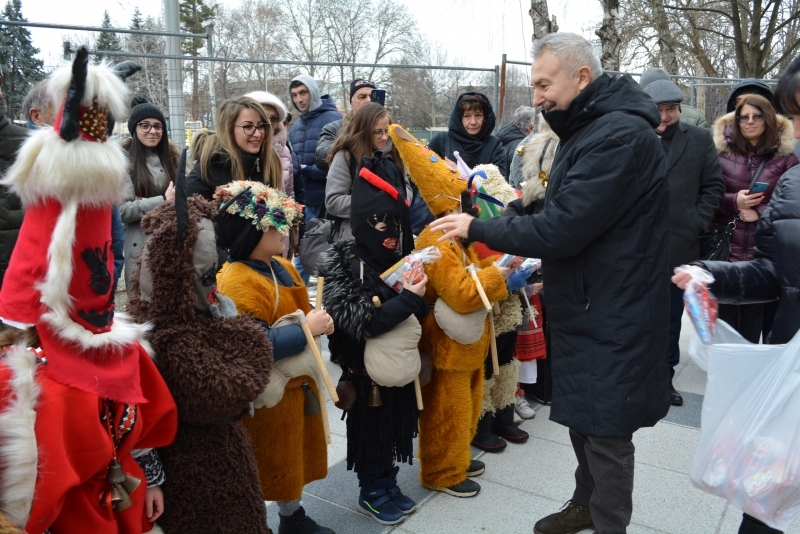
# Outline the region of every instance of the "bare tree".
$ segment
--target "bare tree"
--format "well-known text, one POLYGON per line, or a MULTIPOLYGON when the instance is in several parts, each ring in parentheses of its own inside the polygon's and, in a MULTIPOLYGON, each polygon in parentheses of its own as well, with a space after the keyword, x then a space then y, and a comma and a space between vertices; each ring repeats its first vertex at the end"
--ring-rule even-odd
POLYGON ((620 6, 620 0, 601 0, 603 11, 603 20, 602 25, 595 31, 596 35, 600 38, 602 50, 601 55, 601 62, 603 69, 615 71, 619 71, 620 67, 620 53, 622 43, 617 29, 620 6))
POLYGON ((677 74, 678 68, 677 60, 672 35, 669 29, 666 12, 664 5, 664 0, 650 0, 654 25, 658 39, 659 53, 659 64, 671 74, 677 74))
POLYGON ((528 13, 531 17, 533 22, 533 31, 532 40, 539 39, 550 33, 556 33, 558 29, 555 16, 550 17, 547 2, 546 0, 531 0, 531 7, 528 13))
MULTIPOLYGON (((291 59, 315 62, 323 60, 327 45, 325 31, 325 17, 328 6, 323 0, 277 0, 282 13, 282 23, 288 30, 290 45, 286 50, 291 59)), ((315 76, 318 70, 316 66, 310 64, 306 69, 309 75, 315 76)))

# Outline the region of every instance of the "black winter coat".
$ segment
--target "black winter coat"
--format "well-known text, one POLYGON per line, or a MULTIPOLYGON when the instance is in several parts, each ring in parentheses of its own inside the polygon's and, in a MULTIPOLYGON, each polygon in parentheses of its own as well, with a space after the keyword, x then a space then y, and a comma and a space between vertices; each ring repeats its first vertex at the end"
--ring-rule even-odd
POLYGON ((543 210, 539 214, 472 221, 468 239, 485 243, 494 250, 542 259, 551 345, 553 384, 551 419, 581 433, 602 437, 624 437, 644 426, 654 426, 669 410, 667 348, 669 319, 668 262, 668 194, 664 154, 654 130, 661 119, 653 102, 628 75, 598 78, 565 109, 545 112, 545 119, 561 140, 551 172, 543 210))
POLYGON ((696 262, 714 276, 715 280, 710 289, 721 303, 736 304, 745 304, 767 302, 780 299, 772 330, 765 343, 780 344, 789 342, 800 328, 800 166, 795 166, 784 174, 779 180, 771 199, 756 228, 754 256, 752 261, 732 262, 696 262))
MULTIPOLYGON (((500 139, 505 154, 506 168, 510 170, 515 151, 518 146, 526 136, 526 134, 512 124, 508 124, 497 132, 496 137, 500 139)), ((508 181, 508 174, 505 175, 508 181)))
MULTIPOLYGON (((191 197, 195 194, 199 194, 207 200, 212 200, 216 188, 234 181, 231 172, 230 163, 223 160, 221 156, 214 155, 209 168, 208 182, 204 179, 199 162, 195 164, 190 174, 186 176, 186 188, 187 196, 191 197)), ((245 181, 263 182, 263 165, 258 156, 242 153, 243 172, 245 181)))
MULTIPOLYGON (((20 198, 12 192, 5 186, 0 186, 0 286, 9 263, 12 252, 16 243, 23 219, 23 210, 20 198)), ((0 177, 2 177, 14 161, 18 150, 28 135, 28 130, 15 125, 5 116, 0 115, 0 177)))

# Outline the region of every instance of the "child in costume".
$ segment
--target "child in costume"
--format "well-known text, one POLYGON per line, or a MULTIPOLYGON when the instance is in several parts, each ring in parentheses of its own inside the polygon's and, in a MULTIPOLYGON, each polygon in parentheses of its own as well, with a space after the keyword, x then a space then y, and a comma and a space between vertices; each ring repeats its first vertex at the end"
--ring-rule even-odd
POLYGON ((353 181, 350 210, 350 227, 354 238, 337 242, 323 257, 319 273, 325 277, 323 301, 336 326, 336 331, 329 339, 330 354, 340 362, 343 372, 338 389, 351 386, 356 395, 352 407, 347 408, 347 468, 356 471, 361 488, 356 510, 385 525, 397 524, 416 509, 416 503, 402 493, 397 484, 398 466, 394 466, 394 461, 411 463, 413 454, 413 438, 417 433, 418 410, 413 382, 399 387, 380 387, 367 372, 364 357, 366 340, 393 330, 413 316, 421 321, 428 313, 428 304, 424 297, 426 277, 414 284, 404 279, 400 294, 380 279, 380 275, 414 249, 402 170, 388 157, 363 158, 360 172, 353 181), (378 308, 372 301, 376 295, 382 305, 378 308))
MULTIPOLYGON (((475 340, 468 344, 461 343, 450 337, 440 325, 436 313, 428 315, 423 322, 420 349, 430 354, 433 360, 432 380, 422 390, 424 405, 420 418, 419 456, 421 463, 421 481, 424 486, 460 497, 473 497, 481 487, 468 477, 483 473, 483 463, 471 459, 470 446, 482 408, 483 394, 483 365, 489 349, 490 315, 478 318, 475 340)), ((481 262, 470 244, 454 241, 438 242, 439 235, 432 234, 426 227, 417 238, 416 249, 436 246, 442 254, 442 259, 424 266, 428 279, 426 299, 430 304, 448 308, 460 316, 480 311, 484 305, 468 268, 481 268, 477 275, 489 301, 496 302, 507 298, 506 279, 511 269, 494 266, 491 258, 481 262)), ((397 125, 392 125, 389 132, 413 180, 432 213, 437 217, 460 209, 462 192, 466 192, 467 181, 459 178, 458 171, 449 167, 442 159, 397 125)))
MULTIPOLYGON (((506 448, 507 442, 520 443, 526 442, 530 435, 514 424, 514 414, 519 368, 519 363, 514 356, 517 337, 517 327, 523 323, 523 307, 518 290, 527 285, 526 279, 532 274, 530 269, 512 272, 507 281, 508 297, 498 302, 492 318, 498 356, 499 374, 495 376, 491 354, 484 361, 484 397, 476 434, 472 441, 472 446, 488 452, 500 452, 506 448)), ((481 181, 481 188, 505 206, 518 199, 517 193, 506 181, 494 165, 478 165, 472 169, 474 173, 485 178, 481 181)), ((475 243, 475 251, 480 259, 498 259, 501 255, 480 243, 475 243)))
MULTIPOLYGON (((300 325, 294 324, 272 328, 278 319, 298 311, 302 312, 313 335, 333 333, 333 321, 325 311, 311 311, 306 287, 292 263, 281 257, 285 247, 284 237, 302 218, 302 207, 286 194, 257 182, 237 181, 217 188, 214 196, 222 205, 216 218, 218 246, 228 250, 229 258, 217 275, 217 290, 234 302, 239 313, 255 318, 269 335, 275 362, 298 355, 306 349, 307 339, 300 325)), ((327 476, 327 447, 319 405, 312 405, 319 396, 318 385, 312 377, 304 375, 289 379, 276 406, 256 408, 254 418, 244 418, 243 423, 252 438, 264 499, 278 502, 280 518, 279 534, 333 534, 333 530, 319 525, 305 514, 300 499, 304 485, 327 476)))
POLYGON ((163 509, 160 490, 151 485, 161 483, 163 476, 155 449, 172 443, 178 422, 175 404, 153 361, 141 345, 145 329, 114 315, 113 256, 110 252, 112 207, 121 201, 128 161, 119 144, 107 138, 114 116, 126 114, 127 87, 107 65, 88 66, 88 49, 79 49, 72 67, 54 71, 48 83, 52 101, 63 103, 53 130, 41 130, 28 138, 4 180, 21 199, 27 212, 0 293, 0 318, 9 328, 3 333, 5 349, 0 366, 0 512, 27 534, 89 532, 96 534, 134 534, 159 530, 152 522, 163 509))
POLYGON ((169 476, 163 487, 167 508, 158 522, 166 534, 196 532, 268 534, 267 520, 258 471, 250 437, 241 421, 250 416, 252 403, 266 387, 272 365, 271 349, 261 327, 250 318, 237 315, 233 302, 216 293, 217 252, 212 221, 217 211, 216 203, 202 199, 198 194, 187 200, 185 192, 185 151, 178 168, 174 203, 166 202, 142 217, 141 226, 147 238, 131 278, 128 309, 137 320, 153 325, 150 341, 158 357, 156 362, 178 405, 179 425, 175 443, 159 451, 169 476))

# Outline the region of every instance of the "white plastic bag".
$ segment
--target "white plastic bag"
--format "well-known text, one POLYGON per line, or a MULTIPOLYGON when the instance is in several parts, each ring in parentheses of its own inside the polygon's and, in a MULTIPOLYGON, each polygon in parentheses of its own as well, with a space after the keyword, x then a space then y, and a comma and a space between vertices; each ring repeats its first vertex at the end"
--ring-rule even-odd
MULTIPOLYGON (((702 415, 702 432, 690 474, 692 484, 706 492, 723 497, 736 507, 776 529, 786 530, 800 514, 800 333, 787 345, 752 345, 739 338, 740 342, 714 344, 706 347, 708 382, 702 415)), ((727 325, 720 321, 714 337, 735 339, 727 325)))

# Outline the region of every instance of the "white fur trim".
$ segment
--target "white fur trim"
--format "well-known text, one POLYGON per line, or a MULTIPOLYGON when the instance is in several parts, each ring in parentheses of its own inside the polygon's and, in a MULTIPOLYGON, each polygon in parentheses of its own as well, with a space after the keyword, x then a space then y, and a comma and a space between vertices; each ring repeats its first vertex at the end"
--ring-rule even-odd
POLYGON ((4 357, 4 362, 14 374, 9 385, 13 391, 9 399, 9 405, 0 416, 0 510, 21 529, 27 523, 34 496, 38 463, 38 451, 35 430, 36 415, 35 408, 40 392, 40 387, 35 381, 36 365, 36 355, 22 346, 17 346, 4 357))
POLYGON ((474 167, 472 170, 475 172, 482 170, 486 173, 487 179, 482 181, 481 185, 488 194, 507 205, 518 198, 515 190, 506 180, 495 165, 489 164, 483 164, 474 167))
POLYGON ((249 97, 264 105, 264 104, 269 105, 275 108, 278 114, 280 124, 286 119, 287 110, 285 106, 277 96, 266 91, 254 91, 243 95, 249 97))
MULTIPOLYGON (((99 106, 104 107, 118 120, 127 115, 129 95, 129 90, 127 86, 113 71, 109 62, 105 59, 101 64, 88 66, 84 95, 81 102, 82 106, 91 106, 94 96, 97 96, 99 106)), ((53 102, 57 103, 58 109, 62 107, 72 79, 72 64, 66 64, 53 72, 48 79, 47 89, 53 102)))
POLYGON ((91 332, 72 320, 69 315, 72 308, 69 286, 73 273, 73 257, 72 252, 75 236, 78 201, 72 200, 62 205, 62 211, 58 218, 48 250, 48 268, 45 280, 38 286, 41 293, 40 301, 49 309, 42 316, 42 320, 50 324, 61 338, 74 342, 87 349, 95 349, 109 346, 122 348, 140 340, 149 327, 126 322, 123 313, 116 317, 109 332, 97 334, 91 332))
POLYGON ((9 169, 1 184, 9 186, 22 199, 23 205, 27 207, 48 198, 55 198, 64 203, 75 199, 84 205, 99 206, 118 204, 123 200, 124 184, 128 177, 129 161, 124 151, 116 140, 110 140, 104 143, 81 141, 66 142, 53 130, 39 130, 28 138, 22 146, 15 162, 9 169))
POLYGON ((549 175, 559 139, 546 122, 541 120, 538 133, 526 139, 523 143, 523 155, 522 180, 524 184, 522 188, 523 194, 523 205, 527 206, 544 197, 546 191, 538 177, 540 171, 544 171, 549 175), (546 147, 547 151, 542 159, 541 157, 546 147))

